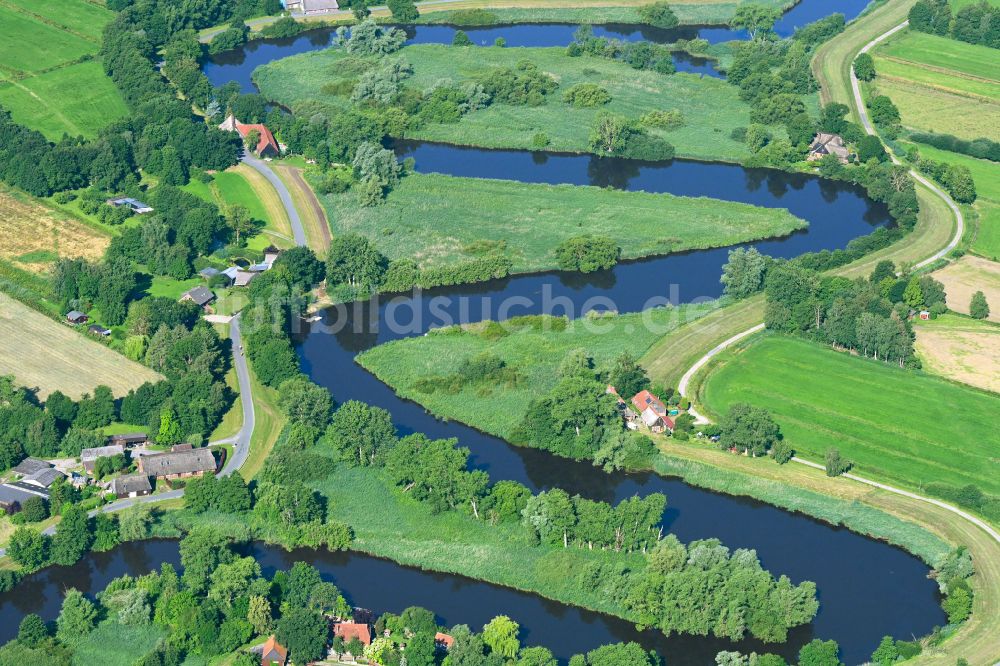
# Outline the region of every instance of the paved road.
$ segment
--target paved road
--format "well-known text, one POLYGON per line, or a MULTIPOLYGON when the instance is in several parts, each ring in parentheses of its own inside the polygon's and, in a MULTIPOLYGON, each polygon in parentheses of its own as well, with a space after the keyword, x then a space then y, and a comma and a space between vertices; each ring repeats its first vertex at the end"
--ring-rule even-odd
POLYGON ((230 475, 240 469, 249 454, 250 442, 255 426, 255 415, 249 371, 245 354, 242 349, 240 322, 240 316, 238 313, 230 322, 230 338, 232 345, 235 371, 236 370, 243 415, 242 425, 238 433, 232 437, 216 441, 210 444, 233 444, 233 454, 227 460, 220 474, 224 476, 230 475))
POLYGON ((242 161, 262 174, 272 185, 278 193, 281 201, 285 208, 292 227, 295 244, 299 246, 307 246, 306 237, 302 223, 293 201, 291 194, 283 182, 265 162, 247 153, 243 156, 242 161))
MULTIPOLYGON (((761 323, 726 340, 715 347, 696 361, 683 375, 678 384, 678 391, 683 396, 688 396, 688 386, 694 375, 714 357, 733 344, 744 338, 765 328, 765 324, 761 323)), ((697 423, 710 423, 709 419, 697 411, 692 404, 688 411, 695 419, 697 423)))
MULTIPOLYGON (((913 178, 929 189, 947 204, 956 218, 956 232, 949 244, 938 252, 931 256, 915 264, 913 268, 918 269, 931 264, 943 258, 958 246, 964 233, 964 217, 959 207, 947 193, 915 170, 911 169, 909 173, 913 178)), ((860 119, 865 130, 870 135, 877 135, 876 131, 871 122, 861 93, 860 84, 851 66, 850 71, 850 79, 854 100, 860 119)), ((866 44, 860 49, 859 53, 866 53, 880 43, 908 26, 908 20, 900 24, 880 35, 866 44)), ((900 160, 889 148, 889 153, 892 160, 896 164, 900 164, 900 160)))

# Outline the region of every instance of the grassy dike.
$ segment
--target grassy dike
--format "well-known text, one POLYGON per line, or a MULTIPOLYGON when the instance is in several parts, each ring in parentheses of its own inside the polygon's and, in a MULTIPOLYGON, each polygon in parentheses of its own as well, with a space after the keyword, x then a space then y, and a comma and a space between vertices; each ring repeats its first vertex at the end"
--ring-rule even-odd
POLYGON ((615 190, 586 186, 534 184, 512 181, 454 177, 437 174, 409 174, 389 195, 381 206, 363 207, 355 190, 320 197, 335 234, 359 233, 371 239, 389 259, 413 258, 425 269, 473 259, 487 249, 497 249, 512 259, 514 273, 557 269, 555 250, 562 241, 585 234, 611 237, 622 250, 622 257, 628 259, 730 245, 785 235, 808 225, 785 211, 711 199, 615 190))
MULTIPOLYGON (((544 134, 548 142, 545 150, 580 153, 589 151, 589 136, 597 115, 605 110, 635 120, 651 110, 680 110, 685 125, 671 131, 648 127, 649 133, 663 138, 675 146, 678 156, 709 160, 737 161, 749 153, 746 145, 730 137, 734 128, 749 126, 750 106, 738 98, 738 89, 723 80, 684 73, 664 75, 648 70, 635 70, 623 62, 590 56, 569 57, 564 48, 451 47, 444 45, 425 44, 406 46, 391 57, 404 59, 413 66, 413 75, 404 81, 405 86, 424 91, 445 78, 457 84, 472 80, 500 67, 513 67, 527 59, 558 80, 559 86, 540 107, 497 104, 464 115, 458 123, 430 123, 407 133, 407 138, 490 148, 537 149, 536 135, 544 134), (600 108, 578 108, 562 101, 562 93, 578 83, 594 83, 608 90, 613 100, 600 108)), ((331 49, 301 54, 264 65, 254 71, 254 79, 264 97, 294 109, 306 103, 313 114, 318 108, 329 114, 337 114, 350 105, 349 94, 338 94, 337 82, 352 82, 362 71, 379 66, 379 60, 351 57, 342 49, 331 49), (341 74, 346 58, 353 73, 341 74)))

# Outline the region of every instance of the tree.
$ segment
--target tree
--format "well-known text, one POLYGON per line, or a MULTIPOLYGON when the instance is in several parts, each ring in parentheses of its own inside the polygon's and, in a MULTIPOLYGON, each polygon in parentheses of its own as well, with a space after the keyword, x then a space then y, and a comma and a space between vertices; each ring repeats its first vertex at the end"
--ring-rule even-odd
POLYGON ((306 290, 310 289, 324 278, 325 270, 323 264, 309 247, 301 246, 283 251, 274 262, 273 268, 287 270, 292 283, 306 290))
POLYGON ((873 653, 871 659, 871 663, 883 666, 888 666, 894 663, 899 657, 899 653, 895 642, 892 637, 887 635, 882 638, 879 645, 873 653))
POLYGON ((919 276, 912 276, 908 282, 903 295, 903 301, 912 308, 919 308, 923 306, 924 302, 924 295, 922 290, 919 276))
POLYGON ((327 261, 327 282, 333 285, 344 284, 360 292, 373 292, 382 282, 389 262, 368 239, 358 234, 345 234, 337 236, 332 240, 327 261))
POLYGON ((248 208, 241 205, 234 204, 224 207, 224 217, 226 224, 233 233, 235 245, 240 246, 241 235, 251 234, 256 227, 256 223, 252 217, 248 208))
POLYGON ((293 607, 306 607, 314 587, 320 584, 322 580, 319 571, 313 566, 304 562, 295 562, 289 572, 283 595, 283 601, 293 607))
POLYGON ((738 299, 745 298, 757 292, 762 288, 766 269, 766 259, 755 247, 745 248, 740 247, 729 251, 727 263, 723 267, 723 274, 720 280, 724 285, 724 293, 738 299))
POLYGON ((866 163, 873 159, 882 162, 887 160, 888 156, 882 143, 877 136, 871 135, 865 135, 858 143, 858 158, 861 163, 866 163))
POLYGON ((731 406, 721 425, 720 446, 724 448, 733 448, 756 457, 765 454, 770 447, 781 438, 780 429, 766 409, 756 407, 743 403, 738 403, 731 406))
POLYGON ((65 565, 70 565, 76 562, 86 553, 90 546, 93 538, 88 526, 88 519, 86 511, 78 505, 68 504, 62 510, 62 517, 55 535, 52 539, 51 552, 51 558, 54 563, 65 565))
POLYGON ((971 298, 970 307, 970 315, 975 319, 985 319, 989 317, 990 309, 984 293, 983 291, 976 291, 971 298))
POLYGON ((794 451, 791 446, 791 445, 783 441, 777 441, 772 447, 772 451, 774 459, 778 464, 784 464, 791 460, 794 455, 794 451))
POLYGON ((329 625, 327 621, 320 613, 302 608, 293 608, 277 622, 275 634, 278 641, 288 649, 290 659, 296 663, 306 663, 319 660, 325 656, 327 641, 329 633, 329 625))
POLYGON ((875 78, 876 72, 873 59, 871 55, 867 53, 860 53, 855 59, 853 66, 855 75, 859 80, 866 81, 870 81, 875 78))
POLYGON ((641 391, 650 387, 650 381, 645 370, 629 352, 625 351, 616 357, 612 366, 608 373, 608 383, 616 388, 619 394, 626 397, 632 396, 641 391))
POLYGON ((84 394, 79 403, 76 417, 73 425, 82 429, 91 430, 109 425, 114 421, 116 414, 114 397, 110 387, 100 385, 95 388, 92 398, 89 394, 84 394))
POLYGON ((24 526, 19 526, 13 532, 7 545, 7 553, 13 561, 23 568, 31 570, 42 566, 46 559, 48 542, 46 537, 35 530, 24 526))
POLYGON ((45 499, 36 496, 32 496, 23 502, 21 509, 21 515, 25 521, 30 523, 39 522, 49 517, 48 507, 45 499))
POLYGON ((853 464, 850 461, 842 457, 838 449, 832 448, 826 452, 825 459, 825 468, 827 476, 832 477, 840 476, 849 470, 853 464))
POLYGON ((746 30, 751 40, 762 38, 771 32, 774 25, 781 17, 781 11, 773 7, 751 3, 740 3, 737 8, 730 22, 731 27, 746 30))
POLYGON ((425 631, 421 631, 416 633, 407 641, 405 653, 406 661, 407 666, 434 666, 435 662, 435 647, 434 634, 425 631))
POLYGON ((342 404, 335 413, 326 434, 331 444, 341 452, 344 459, 354 462, 361 466, 382 465, 384 456, 396 443, 396 429, 392 422, 391 416, 386 410, 353 400, 342 404))
POLYGON ((623 117, 603 110, 597 117, 590 134, 589 141, 591 150, 597 153, 620 154, 624 152, 630 136, 634 131, 632 125, 623 117))
POLYGON ((896 271, 894 263, 890 260, 880 260, 877 264, 869 278, 870 283, 874 285, 880 284, 884 279, 888 278, 895 279, 896 271))
POLYGON ((96 625, 98 618, 98 612, 95 604, 83 596, 81 592, 74 588, 70 588, 66 593, 60 613, 57 619, 57 630, 56 634, 59 639, 65 642, 87 635, 96 625))
POLYGON ((466 32, 462 30, 456 30, 453 36, 452 46, 462 47, 471 46, 473 43, 466 32))
POLYGON ((136 505, 127 509, 119 515, 119 536, 122 541, 136 541, 146 539, 149 535, 149 531, 152 520, 149 508, 138 505, 136 505))
POLYGON ((391 13, 394 20, 401 23, 411 23, 419 17, 419 11, 412 0, 388 0, 387 5, 391 13))
POLYGON ((45 623, 40 616, 34 613, 30 613, 21 620, 17 636, 17 640, 21 643, 29 647, 36 647, 48 637, 48 630, 45 623))
POLYGON ((969 586, 962 581, 961 585, 953 584, 946 598, 942 603, 942 607, 947 615, 950 624, 956 624, 965 621, 971 615, 972 609, 973 596, 969 586))
POLYGON ((560 243, 555 250, 557 263, 561 270, 579 271, 585 273, 609 269, 616 264, 622 251, 615 242, 610 238, 603 236, 584 235, 568 239, 560 243))
POLYGON ((328 390, 315 384, 307 376, 302 375, 283 381, 278 388, 279 404, 284 412, 295 423, 303 424, 320 430, 325 428, 329 422, 332 406, 332 398, 328 390))
POLYGON ((510 660, 515 658, 520 647, 518 636, 520 629, 518 624, 506 615, 501 615, 494 618, 483 627, 482 640, 491 650, 495 654, 502 658, 510 660))
POLYGON ((259 635, 264 635, 268 633, 272 630, 273 621, 270 603, 265 596, 257 595, 250 595, 248 605, 247 620, 252 626, 255 632, 259 635))
POLYGON ((666 29, 675 28, 679 23, 679 19, 666 1, 658 1, 647 5, 643 5, 638 8, 639 15, 643 22, 656 27, 666 29))
POLYGON ((180 425, 176 419, 176 415, 171 406, 165 406, 160 413, 160 421, 159 430, 156 438, 157 444, 170 446, 181 442, 183 438, 180 425))
POLYGON ((843 666, 839 659, 839 645, 834 640, 824 641, 817 639, 813 640, 801 648, 799 653, 798 666, 843 666))
POLYGON ((567 492, 557 488, 548 491, 542 492, 529 499, 522 513, 524 524, 533 529, 536 536, 543 543, 560 543, 567 548, 569 544, 569 535, 576 521, 576 517, 573 503, 567 492))

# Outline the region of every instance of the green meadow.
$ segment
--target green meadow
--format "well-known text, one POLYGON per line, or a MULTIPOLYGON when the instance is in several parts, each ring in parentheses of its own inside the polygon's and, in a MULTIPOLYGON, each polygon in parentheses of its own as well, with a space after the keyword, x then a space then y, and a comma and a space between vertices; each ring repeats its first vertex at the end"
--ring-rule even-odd
POLYGON ((716 309, 717 303, 711 303, 673 308, 653 308, 641 313, 578 318, 568 322, 562 319, 529 318, 526 323, 509 322, 501 326, 491 322, 463 328, 453 327, 432 332, 425 336, 404 339, 377 346, 358 356, 357 362, 393 388, 402 397, 416 401, 437 415, 466 423, 506 439, 526 412, 529 402, 550 390, 558 381, 558 366, 570 351, 583 348, 594 360, 596 366, 605 365, 626 350, 637 358, 667 333, 716 309), (503 386, 492 392, 479 386, 467 386, 455 394, 442 391, 425 393, 416 388, 419 380, 453 373, 464 360, 485 352, 495 354, 518 373, 518 381, 512 386, 503 386))
POLYGON ((1000 261, 1000 164, 990 161, 939 149, 925 144, 917 143, 921 156, 937 161, 966 166, 971 172, 977 193, 977 199, 970 207, 974 212, 977 223, 975 235, 970 248, 975 253, 996 261, 1000 261))
POLYGON ((880 92, 889 96, 900 110, 903 125, 915 129, 948 133, 970 139, 984 137, 1000 141, 1000 50, 924 33, 905 31, 874 51, 877 76, 875 86, 880 92))
POLYGON ((959 486, 973 483, 986 492, 1000 494, 1000 442, 995 421, 1000 409, 1000 397, 932 376, 841 353, 801 339, 768 335, 726 354, 701 382, 699 400, 713 415, 723 414, 733 403, 748 402, 768 409, 781 427, 784 437, 800 455, 821 463, 828 448, 838 448, 843 455, 854 462, 856 473, 911 487, 937 482, 959 486))
POLYGON ((59 140, 64 133, 93 137, 101 127, 125 115, 127 110, 120 94, 105 74, 97 56, 103 28, 115 14, 98 4, 84 0, 61 0, 57 2, 33 2, 29 0, 6 0, 0 7, 0 104, 11 113, 15 121, 42 132, 49 140, 59 140))
POLYGON ((723 246, 787 234, 807 224, 787 212, 710 199, 567 185, 530 184, 512 181, 452 177, 438 174, 411 174, 404 177, 382 205, 363 207, 355 191, 320 196, 335 234, 359 233, 371 239, 389 259, 412 258, 425 268, 474 258, 486 246, 499 249, 513 260, 515 273, 556 268, 555 248, 564 240, 584 234, 608 236, 621 247, 624 259, 660 255, 684 250, 723 246))
MULTIPOLYGON (((459 122, 427 124, 406 134, 408 138, 493 148, 532 149, 537 134, 546 135, 546 150, 587 153, 591 128, 600 111, 609 111, 635 120, 652 110, 679 110, 685 123, 672 131, 654 128, 648 131, 673 143, 679 156, 712 160, 738 160, 747 154, 746 146, 730 137, 733 129, 749 125, 749 106, 738 98, 738 89, 719 79, 684 73, 664 75, 648 70, 636 70, 621 62, 597 57, 568 57, 563 48, 457 47, 427 44, 406 46, 392 57, 404 59, 412 65, 414 72, 404 85, 423 91, 443 79, 459 83, 478 77, 500 67, 512 67, 527 59, 558 80, 559 87, 541 107, 496 104, 464 115, 459 122), (594 83, 606 89, 613 99, 600 109, 575 107, 562 101, 562 92, 579 83, 594 83)), ((343 49, 331 49, 293 56, 258 68, 253 77, 265 97, 294 108, 310 101, 310 113, 319 108, 332 115, 349 106, 348 95, 338 94, 336 83, 350 81, 358 72, 346 77, 338 72, 338 63, 348 56, 343 49)), ((367 67, 375 67, 378 61, 370 60, 367 67)))

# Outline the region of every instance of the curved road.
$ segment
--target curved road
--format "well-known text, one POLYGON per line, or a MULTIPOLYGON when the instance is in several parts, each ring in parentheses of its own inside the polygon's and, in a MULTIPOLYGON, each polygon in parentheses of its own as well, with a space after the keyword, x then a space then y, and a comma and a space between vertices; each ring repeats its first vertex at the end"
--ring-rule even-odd
POLYGON ((306 246, 307 242, 306 237, 299 214, 294 205, 291 194, 283 182, 267 164, 266 162, 254 157, 246 152, 242 158, 243 162, 263 175, 276 190, 288 216, 292 228, 295 245, 306 246))

